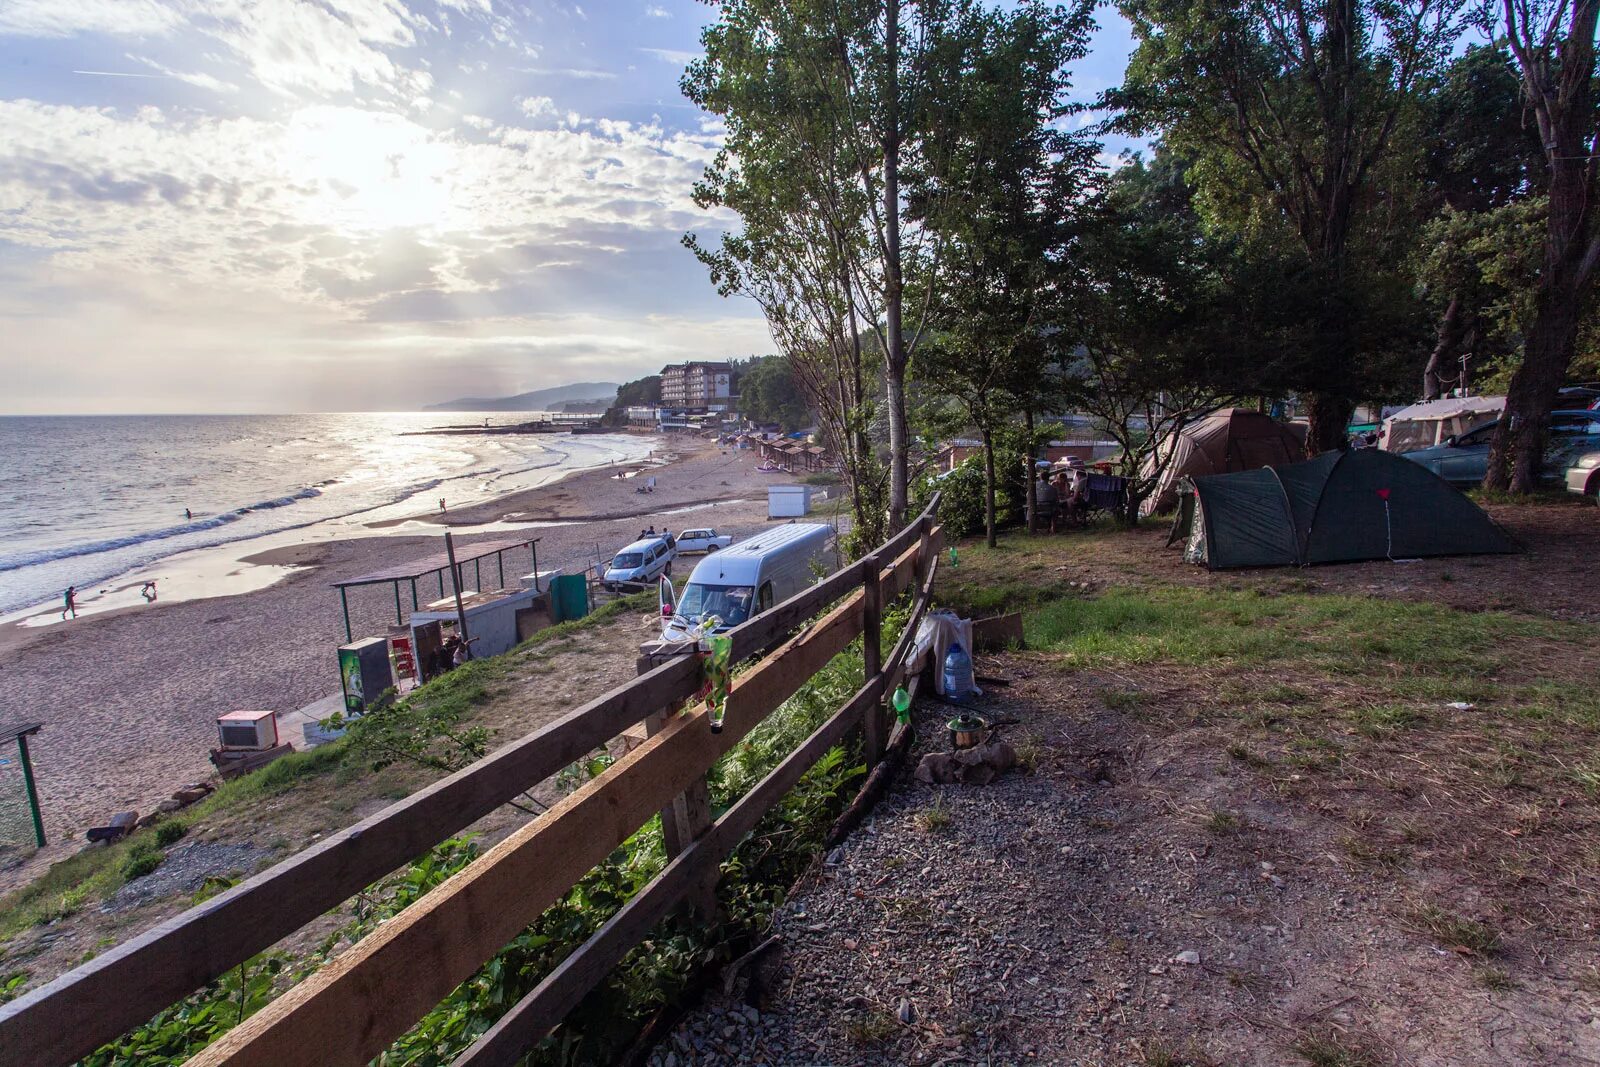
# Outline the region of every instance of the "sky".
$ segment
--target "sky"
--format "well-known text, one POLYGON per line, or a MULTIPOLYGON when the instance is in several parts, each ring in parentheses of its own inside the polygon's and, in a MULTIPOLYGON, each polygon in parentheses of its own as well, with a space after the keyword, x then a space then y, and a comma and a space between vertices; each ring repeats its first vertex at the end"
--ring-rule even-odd
MULTIPOLYGON (((694 207, 691 186, 719 148, 719 125, 682 98, 677 83, 715 9, 682 0, 0 0, 0 411, 8 414, 402 410, 458 396, 504 395, 579 380, 627 381, 682 359, 723 359, 772 351, 772 341, 753 303, 720 297, 680 238, 689 231, 712 237, 732 222, 694 207)), ((1092 53, 1073 79, 1082 99, 1118 83, 1131 43, 1119 16, 1102 8, 1092 53)))

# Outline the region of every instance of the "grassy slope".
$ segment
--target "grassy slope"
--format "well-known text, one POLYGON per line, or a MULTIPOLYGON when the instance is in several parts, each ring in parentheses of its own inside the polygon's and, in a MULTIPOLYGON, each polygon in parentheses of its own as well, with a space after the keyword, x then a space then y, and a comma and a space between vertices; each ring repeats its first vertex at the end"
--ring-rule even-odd
MULTIPOLYGON (((309 751, 292 753, 255 773, 224 783, 216 793, 167 820, 189 827, 222 821, 249 810, 256 812, 261 799, 303 792, 311 802, 327 802, 334 808, 333 821, 364 799, 387 797, 396 799, 436 776, 374 771, 365 761, 353 757, 345 738, 309 751)), ((154 829, 140 832, 112 846, 84 851, 53 865, 40 878, 0 900, 0 945, 34 926, 65 918, 112 895, 126 880, 122 870, 130 851, 154 839, 154 829)), ((653 607, 653 594, 640 594, 608 602, 583 619, 558 624, 539 631, 511 653, 470 663, 424 685, 409 699, 432 712, 458 713, 469 723, 475 710, 490 698, 492 686, 515 670, 539 671, 541 658, 576 635, 626 615, 653 607)))

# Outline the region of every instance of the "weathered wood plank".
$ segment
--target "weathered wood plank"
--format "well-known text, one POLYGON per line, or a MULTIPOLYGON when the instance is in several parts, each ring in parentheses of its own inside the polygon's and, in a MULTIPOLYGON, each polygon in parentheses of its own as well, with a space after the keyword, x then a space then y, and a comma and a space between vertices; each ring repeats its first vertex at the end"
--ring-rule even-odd
POLYGON ((708 872, 713 871, 772 806, 796 785, 805 772, 856 725, 862 710, 882 699, 882 678, 874 678, 711 826, 708 831, 667 867, 454 1062, 454 1067, 483 1067, 514 1063, 564 1017, 708 872))
MULTIPOLYGON (((880 675, 882 666, 882 597, 880 583, 881 562, 875 553, 866 557, 867 567, 863 576, 863 675, 870 680, 880 675)), ((865 765, 870 769, 875 766, 883 752, 882 716, 875 706, 863 714, 863 753, 865 765)))
MULTIPOLYGON (((879 709, 888 680, 902 668, 915 639, 915 630, 929 604, 938 559, 930 556, 924 582, 908 623, 882 671, 869 670, 867 683, 830 719, 671 863, 649 884, 456 1060, 453 1067, 487 1067, 515 1063, 528 1049, 552 1030, 659 921, 716 866, 823 754, 842 739, 856 723, 879 709)), ((942 531, 933 530, 931 551, 937 553, 942 531)), ((920 568, 921 561, 914 557, 904 562, 920 568)))
POLYGON ((671 662, 574 710, 462 770, 105 953, 94 960, 0 1008, 0 1063, 34 1066, 71 1063, 140 1024, 225 971, 256 954, 596 747, 671 699, 691 697, 700 682, 700 667, 694 662, 671 662))
MULTIPOLYGON (((295 1060, 298 1051, 315 1047, 321 1065, 362 1064, 382 1050, 568 890, 583 875, 696 778, 849 643, 859 631, 861 600, 859 593, 733 682, 727 700, 723 731, 712 734, 704 707, 673 719, 665 729, 464 870, 191 1060, 190 1065, 222 1064, 269 1067, 295 1060)), ((913 546, 903 559, 907 575, 917 552, 913 546)))

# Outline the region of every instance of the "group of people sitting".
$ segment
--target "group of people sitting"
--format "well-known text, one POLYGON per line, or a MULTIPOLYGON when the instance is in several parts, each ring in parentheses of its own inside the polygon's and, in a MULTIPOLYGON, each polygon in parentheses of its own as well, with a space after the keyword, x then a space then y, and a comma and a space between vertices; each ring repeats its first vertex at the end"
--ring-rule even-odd
POLYGON ((1039 527, 1053 533, 1060 527, 1071 525, 1081 526, 1086 523, 1090 509, 1088 499, 1088 473, 1081 458, 1074 456, 1064 460, 1064 468, 1051 474, 1048 468, 1041 469, 1035 490, 1039 527))

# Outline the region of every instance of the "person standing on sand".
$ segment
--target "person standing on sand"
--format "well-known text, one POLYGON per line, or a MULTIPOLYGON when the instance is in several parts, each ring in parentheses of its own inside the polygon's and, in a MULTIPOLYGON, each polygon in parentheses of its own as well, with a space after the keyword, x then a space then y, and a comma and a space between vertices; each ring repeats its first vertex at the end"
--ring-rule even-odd
POLYGON ((141 594, 147 603, 152 603, 157 599, 156 580, 150 580, 145 582, 141 590, 141 594))
POLYGON ((439 500, 439 510, 443 513, 447 511, 446 504, 446 500, 443 496, 439 500))
POLYGON ((74 620, 77 616, 75 586, 69 586, 65 591, 63 595, 64 607, 61 613, 61 619, 66 621, 69 611, 74 620))
POLYGON ((192 520, 192 512, 190 508, 185 508, 184 510, 185 520, 192 520))

